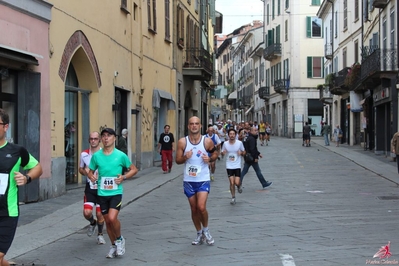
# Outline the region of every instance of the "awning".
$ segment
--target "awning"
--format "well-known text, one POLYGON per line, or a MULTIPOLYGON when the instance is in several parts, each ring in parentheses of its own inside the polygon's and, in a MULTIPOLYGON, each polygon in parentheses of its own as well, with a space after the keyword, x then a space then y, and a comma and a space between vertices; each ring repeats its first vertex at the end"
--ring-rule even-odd
POLYGON ((245 113, 245 115, 249 115, 247 114, 253 109, 254 105, 251 105, 245 113))
POLYGON ((0 57, 6 58, 20 62, 29 64, 38 65, 39 65, 37 58, 39 58, 43 59, 43 56, 29 52, 15 48, 0 44, 0 57))
POLYGON ((236 90, 234 91, 233 92, 229 94, 228 99, 237 99, 237 91, 236 90))
POLYGON ((176 109, 175 102, 171 94, 162 90, 156 89, 154 89, 153 92, 153 107, 159 109, 161 105, 161 98, 167 100, 167 106, 168 110, 174 110, 176 109))

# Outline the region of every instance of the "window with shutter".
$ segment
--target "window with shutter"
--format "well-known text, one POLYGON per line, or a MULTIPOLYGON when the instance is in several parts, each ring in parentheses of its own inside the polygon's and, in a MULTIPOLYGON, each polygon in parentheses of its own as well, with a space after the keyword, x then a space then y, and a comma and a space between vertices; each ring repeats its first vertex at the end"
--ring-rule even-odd
POLYGON ((170 41, 170 0, 165 0, 165 40, 166 40, 170 41))

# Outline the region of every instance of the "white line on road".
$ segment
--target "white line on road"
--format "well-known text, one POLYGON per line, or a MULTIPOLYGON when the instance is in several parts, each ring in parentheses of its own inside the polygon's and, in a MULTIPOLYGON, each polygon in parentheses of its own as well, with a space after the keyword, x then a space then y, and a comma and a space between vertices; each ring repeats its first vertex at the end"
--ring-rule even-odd
POLYGON ((279 254, 281 258, 283 266, 295 266, 295 264, 294 260, 292 256, 288 254, 279 254))

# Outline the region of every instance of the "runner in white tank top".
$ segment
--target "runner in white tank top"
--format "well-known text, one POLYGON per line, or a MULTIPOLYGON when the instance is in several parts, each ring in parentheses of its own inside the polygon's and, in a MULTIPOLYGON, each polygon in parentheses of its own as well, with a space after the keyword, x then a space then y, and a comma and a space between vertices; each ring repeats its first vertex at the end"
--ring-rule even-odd
POLYGON ((185 164, 184 171, 184 180, 183 182, 184 192, 188 199, 190 205, 192 221, 197 231, 197 235, 192 244, 196 246, 205 242, 209 245, 213 244, 214 240, 210 234, 208 226, 208 213, 206 207, 207 200, 210 189, 210 179, 208 163, 216 160, 218 156, 218 153, 212 140, 201 135, 201 122, 199 118, 194 116, 188 120, 188 136, 181 138, 178 142, 176 153, 176 164, 185 164))

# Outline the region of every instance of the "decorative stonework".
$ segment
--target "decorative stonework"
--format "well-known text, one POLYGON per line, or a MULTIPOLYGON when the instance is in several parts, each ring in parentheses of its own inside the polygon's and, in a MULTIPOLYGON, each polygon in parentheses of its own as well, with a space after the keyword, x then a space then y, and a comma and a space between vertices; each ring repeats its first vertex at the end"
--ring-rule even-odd
POLYGON ((81 45, 86 54, 93 69, 96 78, 97 84, 100 89, 101 85, 101 79, 97 62, 93 51, 89 42, 87 38, 82 31, 78 30, 72 35, 65 46, 59 70, 59 75, 61 79, 65 82, 66 77, 69 64, 74 54, 81 45))

